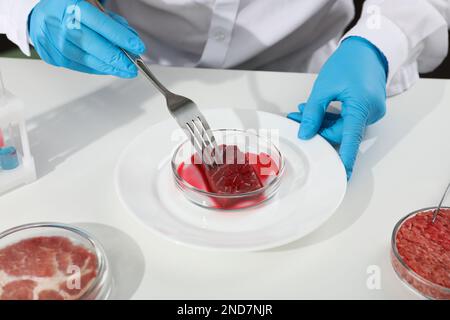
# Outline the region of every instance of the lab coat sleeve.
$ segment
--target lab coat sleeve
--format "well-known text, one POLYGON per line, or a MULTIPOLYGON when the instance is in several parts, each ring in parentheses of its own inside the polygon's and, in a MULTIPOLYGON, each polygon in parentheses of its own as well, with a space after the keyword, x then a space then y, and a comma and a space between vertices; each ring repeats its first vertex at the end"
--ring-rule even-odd
POLYGON ((30 13, 39 0, 0 0, 0 33, 6 34, 7 38, 16 44, 21 50, 25 54, 29 56, 30 54, 28 27, 28 17, 30 13))
POLYGON ((387 58, 389 71, 388 75, 387 92, 389 96, 401 93, 413 85, 419 77, 419 72, 428 72, 434 70, 446 57, 448 49, 448 30, 450 23, 450 0, 366 0, 361 18, 357 24, 345 34, 342 40, 351 36, 359 36, 365 38, 377 47, 387 58))

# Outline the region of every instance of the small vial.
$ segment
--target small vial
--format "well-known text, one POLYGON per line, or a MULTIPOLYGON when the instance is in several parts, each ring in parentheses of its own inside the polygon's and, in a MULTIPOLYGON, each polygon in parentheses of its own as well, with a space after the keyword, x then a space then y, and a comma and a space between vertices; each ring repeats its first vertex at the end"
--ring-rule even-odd
POLYGON ((0 129, 0 148, 4 147, 5 144, 4 139, 3 132, 1 128, 0 129))
POLYGON ((12 170, 18 167, 19 165, 19 161, 16 148, 10 146, 8 147, 0 148, 0 168, 3 170, 12 170))
POLYGON ((25 118, 24 105, 22 101, 16 97, 4 87, 0 71, 0 195, 25 184, 31 183, 36 180, 36 173, 34 160, 31 154, 29 144, 25 118))

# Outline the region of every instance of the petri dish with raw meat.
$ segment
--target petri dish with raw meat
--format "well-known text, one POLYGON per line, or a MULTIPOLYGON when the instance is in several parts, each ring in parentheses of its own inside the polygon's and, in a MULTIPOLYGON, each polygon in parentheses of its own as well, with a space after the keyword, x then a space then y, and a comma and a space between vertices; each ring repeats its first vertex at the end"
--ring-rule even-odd
POLYGON ((10 229, 0 234, 0 300, 102 300, 107 299, 111 291, 112 284, 107 257, 100 243, 88 233, 76 227, 64 224, 52 223, 37 223, 25 225, 10 229))
POLYGON ((205 161, 205 154, 199 155, 188 139, 175 150, 172 160, 172 170, 176 186, 187 199, 198 205, 208 208, 227 210, 240 209, 257 206, 275 195, 279 187, 284 170, 284 159, 278 148, 268 139, 250 131, 231 129, 212 130, 218 146, 209 152, 207 161, 205 161))
POLYGON ((433 215, 436 208, 427 208, 418 210, 411 213, 406 216, 397 223, 392 234, 391 245, 391 261, 394 269, 400 279, 410 288, 417 293, 426 298, 433 299, 450 299, 450 208, 444 206, 439 212, 435 221, 433 222, 433 215))

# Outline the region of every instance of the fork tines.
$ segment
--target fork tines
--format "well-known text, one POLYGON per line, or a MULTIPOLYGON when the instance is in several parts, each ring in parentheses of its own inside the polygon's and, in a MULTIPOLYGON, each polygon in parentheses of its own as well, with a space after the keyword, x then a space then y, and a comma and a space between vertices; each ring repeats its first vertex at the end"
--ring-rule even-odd
POLYGON ((206 120, 202 116, 198 116, 185 124, 190 134, 192 143, 197 151, 201 154, 203 162, 208 165, 214 166, 217 162, 215 158, 216 154, 215 150, 217 145, 213 134, 206 120))

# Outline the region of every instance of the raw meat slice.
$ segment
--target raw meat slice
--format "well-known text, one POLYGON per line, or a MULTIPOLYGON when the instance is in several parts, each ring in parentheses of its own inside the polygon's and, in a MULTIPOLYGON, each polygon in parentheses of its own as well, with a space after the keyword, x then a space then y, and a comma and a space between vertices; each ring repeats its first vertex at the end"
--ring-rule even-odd
POLYGON ((8 283, 4 286, 2 291, 1 300, 33 300, 33 292, 36 286, 36 282, 32 280, 16 280, 8 283))
POLYGON ((63 296, 57 291, 53 290, 43 290, 39 293, 38 298, 40 300, 64 300, 63 296))
POLYGON ((211 191, 220 194, 237 194, 250 192, 262 188, 263 186, 253 166, 249 162, 249 158, 235 146, 219 145, 219 152, 222 163, 215 166, 205 166, 205 174, 211 191))
MULTIPOLYGON (((239 150, 237 146, 229 146, 221 145, 219 151, 221 154, 222 164, 213 168, 201 164, 200 158, 197 153, 191 157, 190 162, 181 163, 177 169, 178 175, 186 182, 192 186, 202 190, 220 195, 231 194, 233 195, 258 190, 279 174, 279 168, 275 160, 269 155, 265 153, 256 154, 252 153, 244 153, 239 150)), ((226 209, 236 209, 248 207, 256 205, 265 199, 265 195, 256 195, 240 198, 211 198, 215 204, 215 208, 226 209)))
POLYGON ((65 237, 53 236, 49 237, 36 237, 19 241, 0 250, 0 299, 78 299, 83 295, 97 276, 97 259, 95 254, 81 245, 76 245, 69 239, 65 237))

